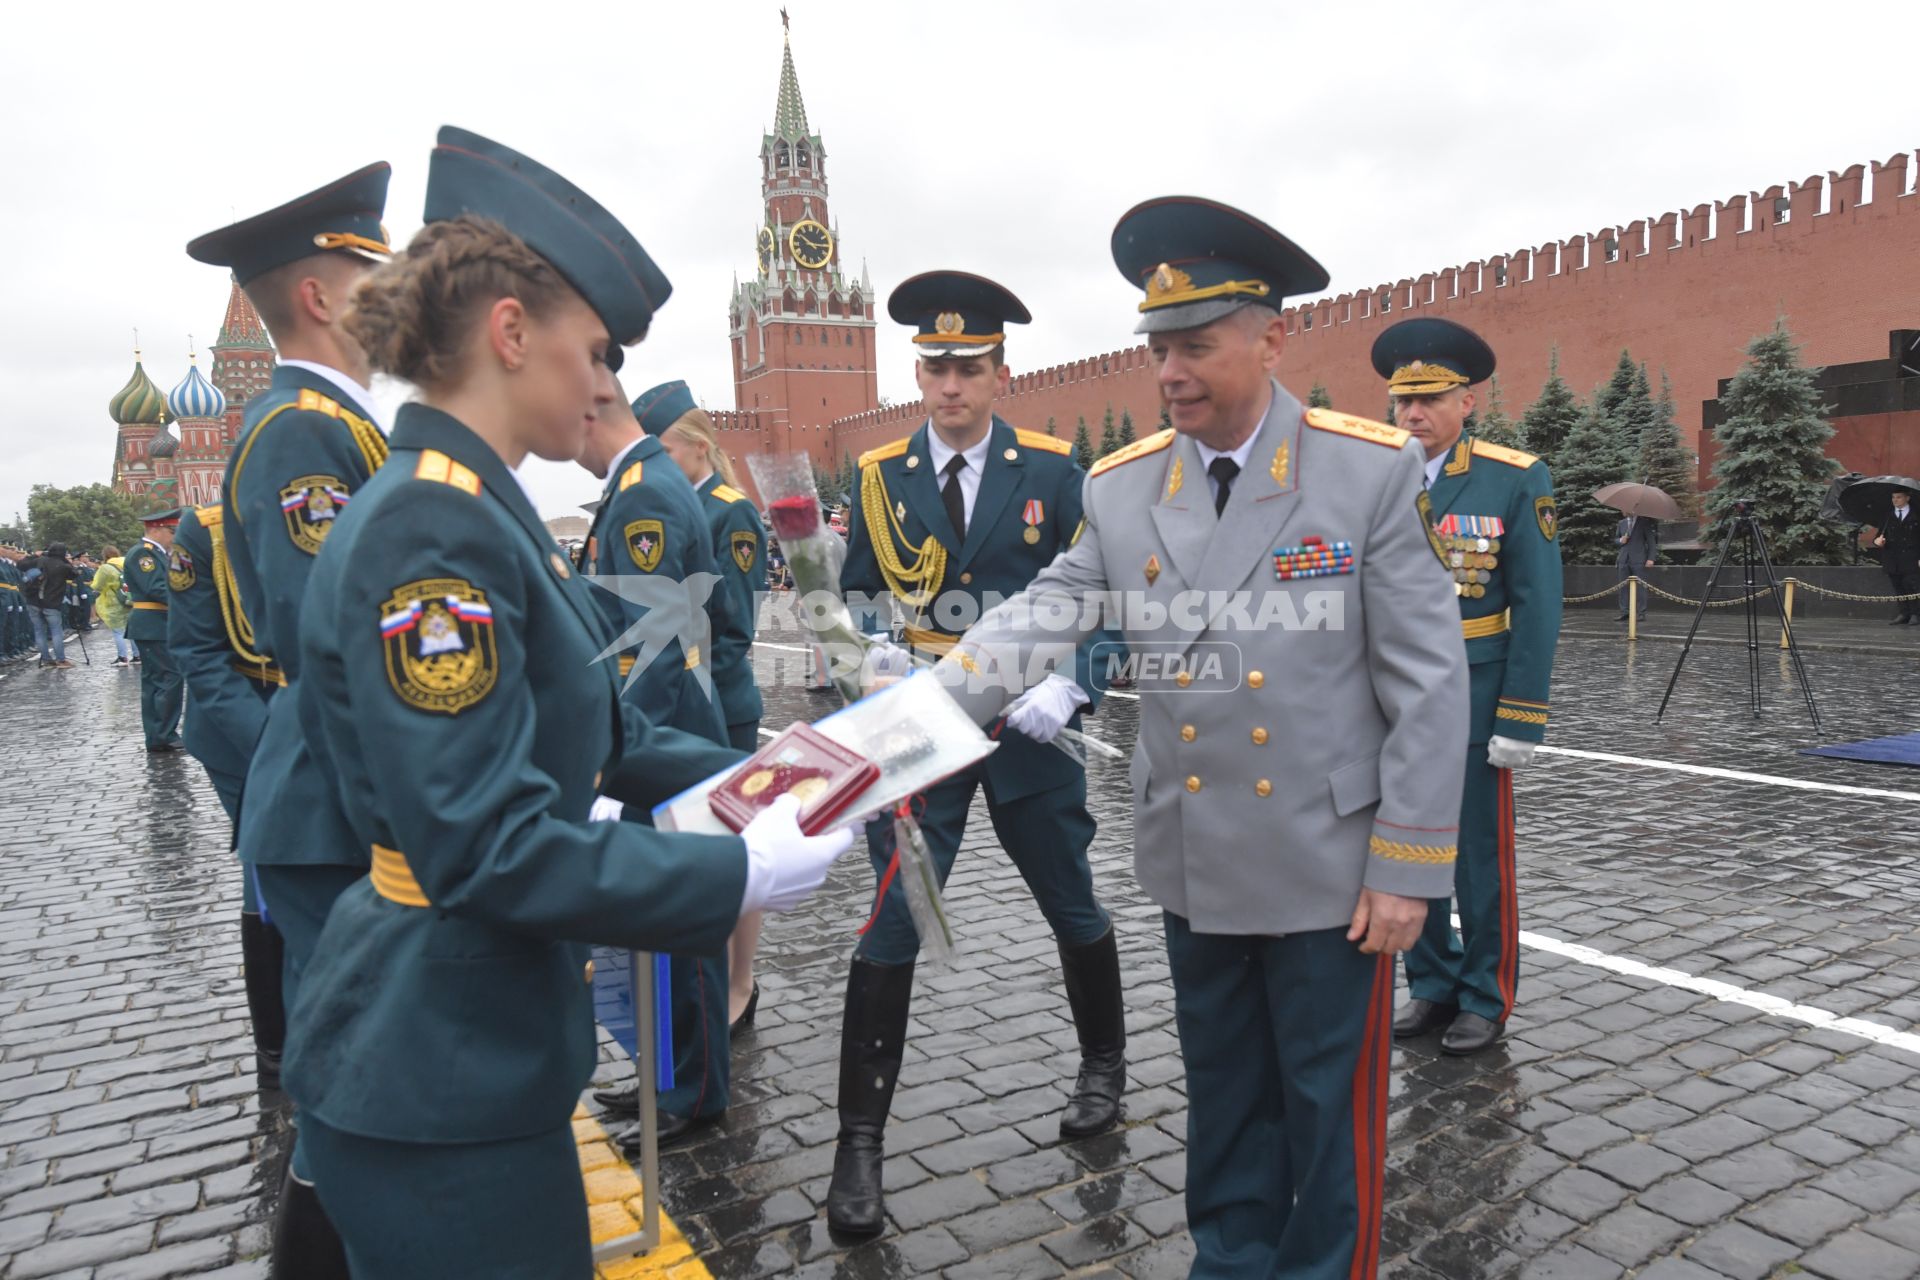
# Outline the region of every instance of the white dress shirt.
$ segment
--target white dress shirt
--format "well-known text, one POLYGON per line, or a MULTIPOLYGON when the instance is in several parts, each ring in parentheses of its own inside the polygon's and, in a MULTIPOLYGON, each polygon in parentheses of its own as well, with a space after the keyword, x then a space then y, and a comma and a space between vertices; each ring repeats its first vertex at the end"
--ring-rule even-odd
POLYGON ((1450 447, 1436 456, 1425 460, 1425 487, 1430 489, 1440 476, 1441 470, 1449 459, 1453 451, 1450 447))
POLYGON ((1210 472, 1215 458, 1229 457, 1239 468, 1235 478, 1244 470, 1264 429, 1264 414, 1262 424, 1239 446, 1230 452, 1224 453, 1211 449, 1196 438, 1194 442, 1207 476, 1210 493, 1217 502, 1219 484, 1210 472))
MULTIPOLYGON (((990 428, 978 443, 958 455, 965 460, 965 465, 958 474, 963 500, 963 508, 966 524, 971 527, 973 512, 992 435, 990 428)), ((937 488, 944 490, 946 479, 945 468, 957 452, 942 439, 929 420, 928 433, 928 446, 937 488)))
POLYGON ((302 359, 284 358, 278 362, 284 366, 303 369, 320 377, 331 384, 350 402, 349 407, 373 424, 385 435, 389 429, 372 409, 373 399, 370 390, 339 370, 321 363, 302 359))

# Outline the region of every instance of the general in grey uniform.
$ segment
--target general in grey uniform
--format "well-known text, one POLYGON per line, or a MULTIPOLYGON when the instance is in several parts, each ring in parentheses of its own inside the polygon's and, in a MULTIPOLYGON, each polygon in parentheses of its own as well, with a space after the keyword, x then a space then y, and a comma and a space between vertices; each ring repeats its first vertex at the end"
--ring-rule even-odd
POLYGON ((1427 898, 1446 894, 1452 879, 1468 710, 1465 660, 1453 590, 1419 514, 1422 462, 1405 431, 1324 410, 1308 411, 1270 376, 1284 340, 1280 298, 1323 288, 1328 276, 1314 260, 1259 220, 1206 200, 1165 197, 1132 209, 1114 229, 1113 255, 1125 278, 1144 289, 1143 322, 1173 427, 1102 460, 1085 484, 1085 532, 1018 596, 979 621, 940 669, 978 722, 1039 676, 1033 659, 1089 636, 1103 620, 1096 598, 1116 606, 1141 693, 1141 729, 1132 765, 1137 877, 1163 912, 1190 1105, 1187 1203, 1197 1276, 1286 1276, 1293 1280, 1373 1276, 1378 1260, 1394 954, 1417 937, 1427 898))

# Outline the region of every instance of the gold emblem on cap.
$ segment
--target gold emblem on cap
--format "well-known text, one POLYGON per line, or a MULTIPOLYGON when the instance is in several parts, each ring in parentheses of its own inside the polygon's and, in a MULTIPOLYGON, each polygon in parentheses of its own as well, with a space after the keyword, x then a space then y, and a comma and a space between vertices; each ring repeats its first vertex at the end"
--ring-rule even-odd
POLYGON ((1149 283, 1148 292, 1151 298, 1192 288, 1192 280, 1189 274, 1173 267, 1168 263, 1162 262, 1155 270, 1149 283))
POLYGON ((954 312, 942 312, 935 319, 935 331, 944 336, 958 335, 964 332, 964 320, 960 313, 954 312))

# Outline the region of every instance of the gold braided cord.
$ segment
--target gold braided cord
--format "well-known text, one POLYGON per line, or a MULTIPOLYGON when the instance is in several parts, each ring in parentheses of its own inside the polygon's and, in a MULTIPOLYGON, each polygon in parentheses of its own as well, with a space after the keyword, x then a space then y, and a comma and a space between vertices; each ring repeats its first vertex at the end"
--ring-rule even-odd
POLYGON ((1370 837, 1370 851, 1373 855, 1396 861, 1427 865, 1453 864, 1457 859, 1457 850, 1455 845, 1433 846, 1417 845, 1405 842, 1386 839, 1378 835, 1370 837))
POLYGON ((947 549, 930 534, 918 547, 911 564, 903 561, 899 548, 909 545, 904 531, 888 501, 884 480, 876 464, 864 469, 861 482, 862 512, 883 578, 902 606, 917 613, 925 608, 939 592, 947 563, 947 549))
POLYGON ((371 422, 343 409, 341 416, 348 426, 355 442, 367 463, 369 474, 379 469, 388 456, 388 446, 385 438, 371 422))
POLYGON ((229 643, 236 656, 245 662, 266 669, 272 666, 271 660, 258 653, 252 626, 243 609, 225 545, 224 528, 219 522, 208 526, 213 552, 213 576, 222 617, 229 643))
POLYGON ((1545 726, 1550 718, 1546 712, 1535 712, 1516 709, 1502 705, 1496 708, 1496 718, 1534 725, 1545 726))

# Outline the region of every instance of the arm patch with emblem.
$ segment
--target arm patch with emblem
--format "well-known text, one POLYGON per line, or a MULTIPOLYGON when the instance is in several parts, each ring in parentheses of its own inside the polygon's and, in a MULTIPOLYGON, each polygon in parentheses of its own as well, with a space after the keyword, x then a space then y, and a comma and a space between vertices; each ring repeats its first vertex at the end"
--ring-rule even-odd
POLYGON ((317 555, 340 512, 349 502, 348 486, 337 477, 329 475, 309 475, 296 478, 279 491, 280 506, 288 535, 294 546, 309 555, 317 555))
POLYGON ((498 658, 493 629, 493 611, 484 593, 463 578, 419 580, 399 586, 381 606, 378 622, 390 685, 405 704, 423 712, 455 715, 485 698, 494 688, 498 674, 498 658))
POLYGON ((1423 488, 1416 496, 1416 509, 1429 545, 1442 567, 1450 569, 1451 563, 1446 547, 1434 526, 1429 492, 1423 488))
POLYGON ((1554 541, 1557 529, 1557 511, 1554 497, 1550 494, 1536 498, 1534 505, 1538 525, 1546 540, 1554 541))
POLYGON ((169 555, 168 584, 171 592, 185 592, 195 584, 195 574, 193 560, 190 552, 176 543, 169 555))
POLYGON ((623 529, 623 539, 634 563, 642 572, 651 573, 660 565, 664 550, 664 525, 660 519, 643 519, 629 522, 623 529))
POLYGON ((758 535, 749 529, 730 533, 730 551, 734 563, 741 573, 750 573, 757 555, 758 535))

